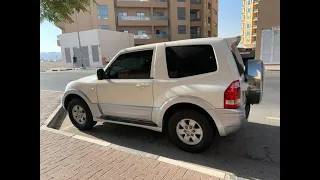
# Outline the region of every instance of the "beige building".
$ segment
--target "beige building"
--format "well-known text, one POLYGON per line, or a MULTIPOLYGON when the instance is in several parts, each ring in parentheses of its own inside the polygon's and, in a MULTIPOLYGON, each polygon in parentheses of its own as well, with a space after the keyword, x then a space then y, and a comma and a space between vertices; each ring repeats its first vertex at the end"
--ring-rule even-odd
MULTIPOLYGON (((62 33, 77 32, 77 23, 79 31, 94 29, 98 28, 131 33, 135 35, 135 45, 140 45, 144 44, 193 38, 208 37, 216 37, 218 34, 218 0, 135 0, 96 0, 97 4, 92 4, 89 9, 90 12, 82 12, 72 16, 75 23, 70 24, 60 23, 56 24, 62 31, 62 33)), ((59 39, 57 40, 58 45, 60 45, 59 39)))
POLYGON ((242 0, 242 13, 241 34, 241 43, 246 47, 251 48, 255 48, 255 57, 260 59, 261 43, 261 31, 265 29, 271 29, 274 27, 280 27, 280 0, 242 0))
POLYGON ((256 33, 257 31, 256 40, 255 57, 258 58, 260 57, 261 49, 261 34, 262 30, 267 29, 271 29, 274 27, 280 27, 280 1, 278 0, 260 0, 259 5, 259 20, 257 24, 257 28, 256 33))
POLYGON ((257 26, 258 20, 259 22, 258 14, 259 0, 242 0, 242 10, 241 33, 241 44, 249 48, 255 48, 256 44, 257 26))

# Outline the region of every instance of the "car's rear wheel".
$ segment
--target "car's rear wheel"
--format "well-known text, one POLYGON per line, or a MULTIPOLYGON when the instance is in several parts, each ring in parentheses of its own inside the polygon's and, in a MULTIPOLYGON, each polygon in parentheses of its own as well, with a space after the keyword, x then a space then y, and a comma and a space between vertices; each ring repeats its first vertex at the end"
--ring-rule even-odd
POLYGON ((79 129, 80 130, 90 130, 97 122, 92 120, 94 119, 93 118, 90 110, 88 106, 84 101, 77 98, 71 100, 68 106, 68 111, 69 117, 73 125, 79 129))
POLYGON ((213 128, 206 117, 200 113, 192 110, 181 110, 172 115, 168 123, 168 131, 171 141, 181 149, 188 152, 196 153, 203 152, 211 146, 213 140, 214 134, 213 128))

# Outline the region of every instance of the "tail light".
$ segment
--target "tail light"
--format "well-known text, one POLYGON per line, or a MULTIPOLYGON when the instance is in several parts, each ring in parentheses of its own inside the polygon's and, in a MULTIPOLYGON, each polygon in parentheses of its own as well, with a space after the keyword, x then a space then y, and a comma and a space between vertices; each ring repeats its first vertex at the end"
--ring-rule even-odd
POLYGON ((225 91, 224 94, 224 108, 229 109, 235 109, 239 107, 240 107, 241 99, 241 93, 240 84, 239 80, 235 80, 237 81, 233 81, 225 91))

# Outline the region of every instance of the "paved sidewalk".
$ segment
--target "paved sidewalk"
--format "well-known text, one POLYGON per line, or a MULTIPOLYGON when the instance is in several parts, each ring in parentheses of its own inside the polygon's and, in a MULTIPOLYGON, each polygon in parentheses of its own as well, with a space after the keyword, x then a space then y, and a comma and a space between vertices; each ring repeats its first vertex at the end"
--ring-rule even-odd
POLYGON ((46 91, 40 90, 40 126, 42 125, 51 114, 61 102, 61 98, 62 94, 61 92, 53 91, 46 91))
MULTIPOLYGON (((40 129, 40 180, 53 179, 65 180, 67 179, 74 180, 78 179, 81 180, 88 179, 93 180, 97 179, 106 180, 113 179, 122 180, 126 179, 130 180, 135 179, 155 180, 184 179, 219 179, 208 175, 183 168, 154 159, 132 154, 109 147, 92 143, 78 139, 74 137, 56 133, 42 129, 40 129)), ((40 123, 52 113, 59 103, 57 103, 61 95, 53 92, 48 92, 40 91, 40 105, 41 103, 40 123)))

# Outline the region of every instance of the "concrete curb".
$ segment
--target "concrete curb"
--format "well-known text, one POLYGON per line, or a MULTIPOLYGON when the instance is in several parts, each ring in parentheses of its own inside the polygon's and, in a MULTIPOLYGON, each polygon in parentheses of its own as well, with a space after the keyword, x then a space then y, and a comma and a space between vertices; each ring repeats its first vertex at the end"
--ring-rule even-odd
POLYGON ((62 104, 60 104, 53 112, 44 123, 43 125, 48 126, 46 127, 54 128, 54 129, 58 127, 56 127, 62 120, 63 122, 63 118, 62 117, 66 115, 67 112, 63 109, 62 104))
POLYGON ((65 132, 60 130, 54 129, 58 123, 63 120, 62 116, 66 114, 66 111, 63 109, 61 103, 49 117, 41 127, 40 125, 40 130, 50 131, 50 132, 74 138, 103 146, 104 146, 116 149, 122 151, 148 158, 155 159, 159 161, 163 162, 177 166, 195 171, 219 178, 224 179, 226 179, 235 180, 240 178, 236 176, 232 173, 214 169, 199 165, 185 162, 168 158, 154 154, 148 153, 141 151, 125 147, 110 143, 110 142, 99 140, 88 137, 81 136, 76 134, 65 132))
POLYGON ((72 69, 48 69, 44 71, 46 71, 46 72, 59 71, 65 71, 74 70, 72 69))

